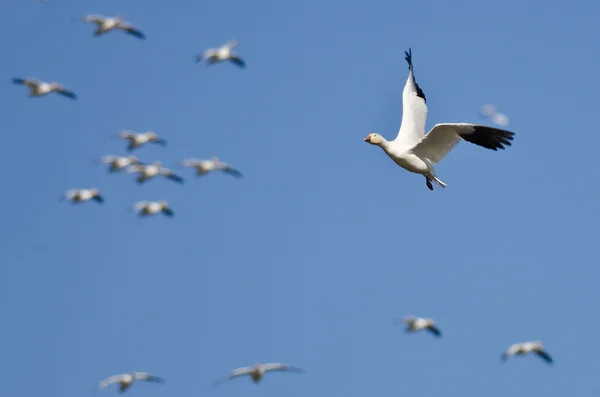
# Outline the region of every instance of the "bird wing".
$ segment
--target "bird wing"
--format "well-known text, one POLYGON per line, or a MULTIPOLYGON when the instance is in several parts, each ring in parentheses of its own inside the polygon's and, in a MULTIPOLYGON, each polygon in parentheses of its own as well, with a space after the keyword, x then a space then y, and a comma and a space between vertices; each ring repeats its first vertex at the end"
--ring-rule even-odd
POLYGON ((241 68, 244 68, 246 64, 245 63, 240 57, 236 55, 232 55, 229 59, 230 61, 241 68))
POLYGON ((112 384, 121 382, 124 378, 124 375, 116 375, 107 378, 101 381, 97 384, 96 389, 102 389, 112 384))
POLYGON ((161 383, 165 383, 164 379, 155 375, 145 372, 135 372, 133 375, 135 380, 143 380, 151 382, 161 383))
POLYGON ((420 140, 424 136, 426 119, 428 110, 426 103, 425 95, 416 82, 414 75, 411 50, 409 47, 409 51, 405 53, 405 58, 409 65, 409 75, 403 91, 402 99, 403 103, 403 112, 401 125, 398 134, 393 143, 403 148, 407 148, 412 146, 420 140))
POLYGON ((100 15, 85 15, 87 16, 83 16, 82 19, 85 22, 90 23, 103 24, 106 19, 106 18, 100 15))
POLYGON ((252 367, 243 367, 241 368, 235 369, 229 373, 219 380, 215 381, 215 386, 219 384, 229 380, 237 377, 251 374, 254 370, 254 368, 252 367))
POLYGON ((107 164, 112 162, 118 159, 118 157, 116 156, 110 155, 106 155, 108 156, 103 156, 101 159, 102 162, 107 164))
POLYGON ((133 205, 133 209, 136 211, 142 210, 143 209, 147 207, 150 203, 149 201, 139 201, 141 202, 137 202, 133 205))
POLYGON ((432 324, 427 327, 427 331, 428 329, 433 335, 437 337, 441 337, 441 331, 436 326, 432 324))
POLYGON ((551 356, 543 349, 537 349, 533 351, 546 362, 549 364, 553 364, 553 360, 551 356))
POLYGON ((63 87, 60 87, 56 92, 61 95, 72 99, 77 99, 77 95, 74 92, 63 87))
POLYGON ((193 158, 189 158, 191 159, 185 159, 182 161, 181 161, 180 165, 184 167, 194 167, 200 164, 201 162, 201 160, 193 158))
POLYGON ((266 371, 285 371, 300 372, 304 372, 304 370, 287 364, 279 363, 267 363, 262 365, 263 369, 266 371))
POLYGON ((164 168, 162 170, 161 168, 160 174, 175 182, 180 183, 184 183, 184 179, 180 176, 174 173, 171 170, 164 168))
POLYGON ((139 30, 132 25, 127 23, 120 23, 118 26, 119 28, 127 33, 132 35, 141 39, 145 39, 145 35, 139 30))
POLYGON ((428 159, 437 165, 462 139, 482 147, 496 151, 498 149, 505 149, 505 145, 510 146, 515 133, 499 129, 480 125, 464 123, 446 123, 436 125, 410 149, 412 153, 420 157, 428 159))
POLYGON ((142 172, 145 170, 146 166, 138 164, 134 164, 127 167, 126 171, 131 173, 138 172, 142 172))
POLYGON ((15 84, 29 86, 27 87, 33 88, 37 86, 38 84, 38 82, 34 79, 12 78, 12 82, 15 84))

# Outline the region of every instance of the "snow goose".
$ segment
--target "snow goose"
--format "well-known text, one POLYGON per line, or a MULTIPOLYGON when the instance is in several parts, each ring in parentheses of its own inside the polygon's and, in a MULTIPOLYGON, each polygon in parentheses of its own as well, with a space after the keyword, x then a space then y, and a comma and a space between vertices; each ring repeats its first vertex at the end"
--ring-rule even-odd
POLYGON ((127 167, 127 171, 137 173, 139 174, 138 178, 136 179, 139 184, 143 183, 147 180, 157 176, 164 176, 169 179, 180 184, 184 182, 183 178, 182 178, 174 173, 169 169, 162 167, 162 163, 157 160, 154 164, 144 165, 141 164, 131 165, 127 167))
POLYGON ((273 371, 284 371, 301 373, 305 370, 287 364, 279 363, 267 363, 265 364, 257 363, 251 367, 246 367, 238 368, 234 370, 228 374, 223 378, 215 382, 215 386, 219 384, 226 381, 237 377, 249 375, 256 384, 262 379, 266 372, 273 371))
POLYGON ((167 201, 163 200, 161 201, 141 201, 134 204, 133 210, 138 212, 140 217, 156 214, 160 212, 169 217, 173 217, 174 213, 170 207, 167 201))
POLYGON ((126 149, 127 151, 131 151, 144 145, 148 143, 154 143, 163 146, 163 147, 167 145, 167 141, 159 137, 157 133, 150 131, 142 133, 136 133, 132 131, 124 130, 115 136, 128 141, 129 143, 126 149))
POLYGON ((110 155, 104 156, 101 159, 102 162, 109 165, 108 169, 110 173, 123 170, 131 165, 142 165, 143 163, 135 156, 117 156, 110 155))
POLYGON ((215 170, 219 170, 224 172, 237 178, 242 178, 243 176, 241 172, 230 165, 226 163, 221 161, 217 157, 213 157, 208 160, 201 160, 193 158, 183 160, 180 165, 184 167, 192 167, 196 169, 196 175, 198 176, 203 175, 215 170))
POLYGON ((500 126, 505 127, 509 124, 509 118, 505 114, 498 112, 495 106, 490 104, 485 104, 480 109, 480 113, 483 117, 490 118, 492 122, 500 126))
POLYGON ((512 356, 519 355, 525 355, 531 353, 535 353, 547 363, 549 364, 553 364, 553 360, 550 356, 545 349, 542 341, 530 341, 528 342, 518 343, 512 345, 503 353, 501 357, 503 361, 505 361, 512 356))
POLYGON ((432 181, 445 189, 446 185, 436 176, 434 165, 439 163, 462 139, 482 147, 496 151, 510 145, 515 133, 481 125, 465 123, 449 123, 437 124, 424 136, 427 110, 425 94, 416 82, 413 72, 411 49, 408 50, 405 58, 409 65, 409 72, 407 81, 403 91, 403 119, 397 137, 391 141, 376 133, 371 133, 363 140, 369 143, 380 147, 396 164, 410 172, 424 175, 427 187, 433 191, 432 181))
POLYGON ((93 200, 99 203, 103 203, 104 200, 100 193, 98 189, 94 188, 88 189, 71 189, 66 192, 62 197, 61 195, 61 200, 69 200, 73 203, 79 203, 91 200, 93 200))
POLYGON ((145 381, 159 383, 165 383, 164 379, 146 372, 134 372, 112 376, 100 381, 96 387, 96 390, 102 389, 112 384, 120 384, 119 392, 123 393, 136 381, 145 381))
POLYGON ((106 33, 115 29, 121 30, 131 35, 141 39, 145 39, 145 35, 139 30, 132 25, 124 21, 124 16, 122 15, 115 17, 110 18, 99 15, 87 15, 82 17, 82 20, 87 23, 93 23, 97 25, 97 29, 94 33, 95 36, 100 36, 106 33))
POLYGON ((196 63, 204 61, 208 64, 213 64, 225 61, 229 61, 235 64, 241 68, 245 68, 245 63, 237 54, 232 51, 238 44, 237 40, 232 40, 219 48, 211 48, 196 56, 196 63))
POLYGON ((73 99, 77 99, 77 95, 73 92, 67 89, 60 84, 55 82, 47 83, 49 82, 40 81, 34 78, 13 78, 12 81, 14 84, 27 86, 29 89, 28 97, 41 97, 54 92, 60 95, 73 99))
POLYGON ((433 319, 429 318, 425 318, 410 316, 406 316, 401 320, 406 326, 406 332, 417 332, 422 330, 426 330, 432 333, 436 337, 441 337, 441 331, 437 328, 433 319))

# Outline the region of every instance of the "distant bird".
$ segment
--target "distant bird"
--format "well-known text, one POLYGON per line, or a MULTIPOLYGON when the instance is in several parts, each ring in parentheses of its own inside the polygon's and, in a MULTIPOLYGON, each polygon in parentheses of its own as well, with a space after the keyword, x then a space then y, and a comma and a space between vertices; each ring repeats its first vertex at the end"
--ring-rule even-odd
POLYGON ((503 361, 505 361, 512 356, 517 355, 525 355, 530 353, 534 353, 541 358, 548 364, 553 364, 553 360, 550 356, 545 349, 542 341, 530 341, 528 342, 518 343, 512 345, 503 353, 501 357, 503 361))
POLYGON ((183 160, 180 165, 184 167, 192 167, 196 169, 196 175, 198 176, 203 175, 215 170, 219 170, 238 178, 242 178, 243 176, 240 171, 234 168, 230 165, 226 163, 221 161, 217 157, 213 157, 208 160, 201 160, 193 158, 183 160))
POLYGON ((225 61, 229 61, 233 63, 242 68, 246 67, 245 66, 245 62, 237 54, 232 51, 238 44, 237 40, 232 40, 219 48, 211 48, 196 56, 196 63, 204 61, 208 64, 213 64, 225 61))
POLYGON ((144 145, 148 143, 153 143, 158 144, 162 146, 166 146, 167 142, 163 139, 158 136, 159 135, 152 131, 141 133, 136 133, 132 131, 125 130, 121 132, 116 136, 128 141, 129 143, 126 149, 127 151, 131 151, 144 145))
POLYGON ((509 118, 505 114, 498 112, 495 106, 490 104, 485 104, 480 109, 480 113, 483 117, 490 118, 492 122, 498 125, 503 127, 507 126, 509 122, 509 118))
POLYGON ((29 97, 41 97, 53 92, 66 97, 73 99, 77 99, 77 95, 73 92, 65 88, 61 85, 59 83, 53 82, 50 83, 37 80, 33 78, 13 78, 12 81, 14 84, 27 86, 29 89, 29 97))
POLYGON ((123 393, 136 381, 146 381, 158 383, 165 383, 164 379, 154 375, 144 372, 134 372, 112 376, 99 382, 97 386, 96 385, 96 390, 102 389, 112 384, 118 383, 120 385, 119 392, 123 393))
POLYGON ((402 319, 402 322, 406 324, 406 332, 417 332, 422 330, 426 330, 432 333, 436 337, 441 337, 441 331, 437 328, 433 319, 429 318, 425 318, 409 316, 407 316, 402 319))
POLYGON ((182 178, 174 173, 169 169, 162 167, 162 163, 157 160, 154 164, 144 165, 138 164, 134 165, 130 165, 127 169, 128 172, 132 172, 140 174, 136 180, 139 184, 143 183, 147 180, 153 178, 157 176, 163 176, 171 180, 180 184, 184 182, 183 178, 182 178))
POLYGON ((424 136, 427 110, 425 95, 414 79, 411 50, 405 53, 409 68, 409 74, 403 93, 403 113, 402 122, 397 137, 390 142, 377 133, 370 133, 363 141, 382 148, 385 153, 399 166, 410 172, 424 175, 427 187, 433 191, 432 181, 445 189, 446 185, 436 176, 434 165, 439 163, 460 141, 464 140, 491 150, 503 149, 511 144, 514 133, 503 130, 480 125, 464 123, 451 123, 437 124, 424 136))
POLYGON ((140 217, 156 214, 160 212, 169 217, 173 217, 174 213, 170 207, 167 201, 164 200, 160 201, 141 201, 134 204, 133 209, 134 211, 138 211, 140 217))
POLYGON ((99 203, 103 203, 104 200, 100 193, 98 189, 94 188, 89 189, 71 189, 66 192, 62 197, 61 195, 61 201, 65 200, 69 200, 73 203, 81 203, 86 201, 93 200, 99 203))
POLYGON ((131 165, 138 164, 142 165, 139 159, 135 156, 117 156, 109 155, 101 158, 102 162, 109 165, 108 170, 112 172, 120 171, 125 169, 131 165))
POLYGON ((284 371, 300 373, 304 372, 304 370, 300 368, 294 367, 290 365, 281 363, 269 363, 263 364, 257 363, 251 367, 244 367, 236 369, 229 373, 224 378, 219 380, 215 382, 215 386, 230 379, 242 376, 249 375, 255 383, 259 383, 261 379, 262 379, 266 372, 273 371, 284 371))
POLYGON ((93 23, 97 25, 97 29, 93 34, 98 37, 102 35, 115 29, 121 30, 131 35, 141 39, 145 39, 145 35, 139 30, 132 25, 124 21, 124 16, 122 15, 115 17, 110 18, 99 15, 86 15, 81 18, 84 22, 89 23, 93 23))

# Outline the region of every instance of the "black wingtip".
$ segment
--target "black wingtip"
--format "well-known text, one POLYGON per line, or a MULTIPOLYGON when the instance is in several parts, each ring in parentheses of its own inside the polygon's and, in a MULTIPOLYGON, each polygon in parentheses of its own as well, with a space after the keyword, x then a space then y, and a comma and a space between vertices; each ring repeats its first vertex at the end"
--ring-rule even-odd
POLYGON ((412 52, 410 47, 408 51, 409 52, 405 51, 405 59, 407 62, 409 66, 409 70, 412 69, 413 66, 412 61, 412 52))
POLYGON ((504 150, 507 146, 511 146, 515 135, 513 132, 486 126, 474 126, 472 134, 461 135, 463 139, 479 146, 496 151, 500 149, 504 150))

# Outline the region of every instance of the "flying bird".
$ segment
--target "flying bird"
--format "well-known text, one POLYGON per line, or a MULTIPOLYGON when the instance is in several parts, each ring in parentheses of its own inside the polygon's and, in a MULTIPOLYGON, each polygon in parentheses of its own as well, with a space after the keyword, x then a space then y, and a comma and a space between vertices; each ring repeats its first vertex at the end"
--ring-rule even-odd
POLYGON ((127 33, 140 39, 145 39, 145 35, 139 30, 132 25, 124 21, 124 15, 119 15, 119 16, 110 18, 99 15, 86 15, 81 18, 84 22, 89 23, 93 23, 97 25, 97 29, 93 34, 98 37, 106 33, 116 29, 121 30, 127 33))
POLYGON ((94 188, 88 189, 70 189, 61 197, 61 201, 65 200, 69 200, 73 203, 81 203, 86 201, 93 200, 99 203, 103 203, 104 200, 100 193, 98 189, 94 188))
POLYGON ((167 145, 167 141, 159 137, 157 133, 150 131, 142 133, 136 133, 132 131, 126 130, 116 135, 116 136, 129 142, 126 150, 130 152, 148 143, 154 143, 164 147, 167 145))
POLYGON ((501 358, 504 362, 505 361, 512 356, 519 355, 526 355, 531 353, 535 354, 549 364, 553 364, 553 360, 552 358, 545 349, 542 341, 530 341, 528 342, 519 343, 511 345, 502 355, 501 358))
POLYGON ((12 81, 14 84, 27 86, 29 89, 28 97, 41 97, 54 92, 60 95, 73 99, 77 99, 77 95, 72 91, 67 89, 60 84, 56 82, 51 82, 51 83, 40 81, 36 79, 32 78, 13 78, 12 81))
POLYGON ((104 156, 100 159, 103 163, 108 164, 108 171, 112 173, 112 172, 121 171, 127 168, 128 166, 137 164, 142 165, 143 163, 135 156, 119 156, 107 155, 109 156, 104 156))
POLYGON ((218 48, 211 48, 196 56, 195 60, 197 64, 198 62, 204 61, 208 64, 213 64, 226 61, 229 61, 241 68, 245 68, 245 63, 237 54, 232 51, 239 43, 235 40, 231 40, 231 41, 222 46, 218 48))
POLYGON ((173 181, 181 184, 184 183, 184 179, 174 173, 169 169, 162 167, 162 163, 157 160, 154 164, 144 165, 141 164, 131 165, 126 168, 128 172, 138 173, 139 175, 136 181, 141 184, 148 180, 157 176, 163 176, 173 181))
POLYGON ((159 383, 165 383, 164 379, 146 372, 134 372, 112 376, 101 381, 100 381, 96 387, 96 390, 102 389, 112 384, 119 384, 119 392, 123 393, 136 381, 145 381, 159 383))
POLYGON ((436 337, 441 337, 441 331, 437 328, 433 319, 429 318, 424 318, 411 316, 407 316, 402 319, 402 323, 406 324, 406 332, 417 332, 422 330, 426 330, 433 334, 436 337))
POLYGON ((203 175, 215 170, 219 170, 224 172, 237 178, 242 178, 243 176, 241 172, 233 167, 231 165, 221 161, 217 157, 213 157, 208 160, 201 160, 193 158, 183 160, 180 165, 184 167, 192 167, 196 169, 196 175, 198 176, 203 175))
POLYGON ((449 123, 437 124, 425 136, 425 126, 427 114, 427 108, 425 94, 416 82, 413 72, 413 66, 411 49, 405 53, 409 68, 409 75, 403 91, 403 113, 402 122, 397 137, 391 141, 376 133, 370 133, 363 141, 382 148, 385 153, 399 166, 410 172, 423 175, 426 180, 426 186, 433 191, 433 181, 444 189, 447 185, 436 176, 434 165, 439 163, 460 141, 465 140, 482 147, 496 151, 510 145, 515 133, 499 129, 476 124, 462 123, 449 123))
POLYGON ((255 384, 260 382, 266 372, 273 371, 284 371, 300 373, 304 372, 304 370, 287 364, 279 363, 269 363, 263 364, 257 363, 251 367, 246 367, 238 368, 234 370, 228 374, 223 378, 215 382, 215 386, 221 383, 237 377, 249 375, 251 377, 255 384))
POLYGON ((490 104, 485 104, 480 109, 480 113, 483 117, 490 118, 492 122, 498 125, 503 127, 507 126, 509 122, 509 118, 505 114, 498 112, 495 106, 490 104))
POLYGON ((168 202, 164 200, 160 201, 141 201, 134 204, 133 210, 138 212, 139 216, 142 217, 156 214, 160 212, 169 217, 174 217, 174 212, 169 206, 168 202))

